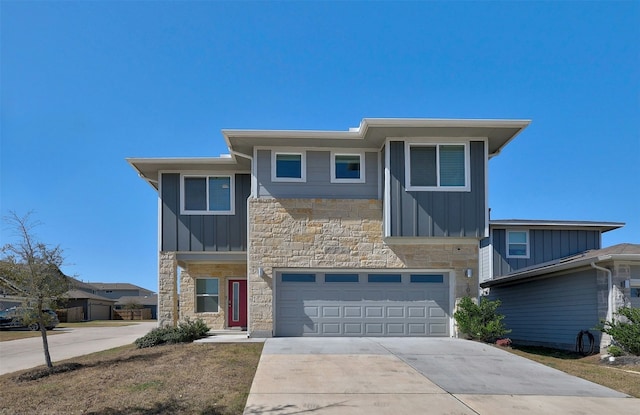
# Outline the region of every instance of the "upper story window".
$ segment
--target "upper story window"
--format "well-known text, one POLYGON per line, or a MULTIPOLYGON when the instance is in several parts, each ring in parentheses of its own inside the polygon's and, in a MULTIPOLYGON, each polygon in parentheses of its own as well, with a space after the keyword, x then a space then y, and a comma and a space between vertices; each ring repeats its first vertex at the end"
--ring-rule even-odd
POLYGON ((331 183, 365 183, 364 168, 364 157, 363 153, 339 153, 331 152, 331 183))
POLYGON ((507 258, 529 258, 529 234, 527 230, 522 231, 518 230, 507 230, 506 233, 507 254, 507 258))
POLYGON ((272 151, 272 181, 289 182, 306 182, 306 167, 305 152, 278 152, 272 151))
POLYGON ((181 200, 181 214, 201 214, 224 215, 234 214, 234 177, 231 175, 182 175, 181 200))
POLYGON ((466 144, 442 144, 420 143, 407 143, 405 151, 405 167, 406 189, 412 191, 428 190, 451 191, 470 191, 469 174, 469 158, 466 144))

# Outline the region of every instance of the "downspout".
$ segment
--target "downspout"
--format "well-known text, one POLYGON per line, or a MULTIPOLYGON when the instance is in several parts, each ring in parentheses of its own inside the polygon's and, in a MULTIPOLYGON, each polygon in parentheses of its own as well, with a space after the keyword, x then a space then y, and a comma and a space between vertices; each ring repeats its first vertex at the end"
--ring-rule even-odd
MULTIPOLYGON (((591 262, 591 267, 597 270, 602 271, 606 273, 608 278, 607 286, 608 290, 607 304, 607 308, 606 321, 612 321, 613 317, 613 311, 612 306, 613 308, 612 293, 612 273, 609 269, 595 265, 595 262, 591 262)), ((608 339, 608 343, 603 345, 606 341, 602 335, 600 345, 601 353, 603 348, 609 346, 611 343, 610 338, 608 339)))

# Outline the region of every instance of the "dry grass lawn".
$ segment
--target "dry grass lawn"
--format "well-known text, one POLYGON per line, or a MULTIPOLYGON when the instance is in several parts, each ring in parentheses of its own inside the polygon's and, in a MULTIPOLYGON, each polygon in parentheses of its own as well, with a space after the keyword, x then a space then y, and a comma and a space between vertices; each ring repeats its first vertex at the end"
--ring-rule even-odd
POLYGON ((68 360, 53 365, 61 369, 67 366, 72 370, 32 380, 28 378, 37 377, 39 371, 33 369, 0 376, 0 389, 4 398, 0 410, 0 414, 170 414, 239 414, 243 411, 259 359, 263 343, 226 344, 222 343, 205 343, 201 344, 176 344, 144 349, 137 349, 131 345, 68 360))
POLYGON ((520 347, 511 349, 506 349, 513 353, 587 380, 635 397, 640 399, 640 357, 627 364, 613 365, 601 363, 599 354, 584 357, 576 353, 567 352, 550 349, 531 347, 520 347))
MULTIPOLYGON (((0 342, 27 338, 34 337, 41 337, 40 331, 31 331, 27 329, 14 329, 10 330, 0 330, 0 342)), ((62 334, 63 332, 59 331, 49 330, 47 332, 47 336, 62 334)))

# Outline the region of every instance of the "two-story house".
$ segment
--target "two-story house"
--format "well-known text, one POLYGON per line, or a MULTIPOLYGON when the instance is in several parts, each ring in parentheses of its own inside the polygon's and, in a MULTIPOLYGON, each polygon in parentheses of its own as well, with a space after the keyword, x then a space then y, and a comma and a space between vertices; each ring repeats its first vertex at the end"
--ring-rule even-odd
POLYGON ((480 241, 489 237, 488 162, 530 123, 525 120, 363 119, 359 127, 343 131, 222 130, 231 155, 213 158, 136 158, 127 160, 158 193, 159 239, 159 325, 173 324, 185 316, 203 318, 213 328, 247 327, 250 336, 450 336, 454 334, 453 311, 458 298, 478 295, 480 241))

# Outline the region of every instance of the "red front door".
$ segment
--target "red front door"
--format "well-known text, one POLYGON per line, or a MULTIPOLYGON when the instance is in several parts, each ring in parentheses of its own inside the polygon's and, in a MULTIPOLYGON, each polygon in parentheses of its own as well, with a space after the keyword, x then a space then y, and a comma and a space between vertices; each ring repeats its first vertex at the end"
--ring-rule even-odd
POLYGON ((227 310, 228 322, 228 327, 240 327, 247 328, 247 281, 238 279, 228 279, 228 306, 227 310))

